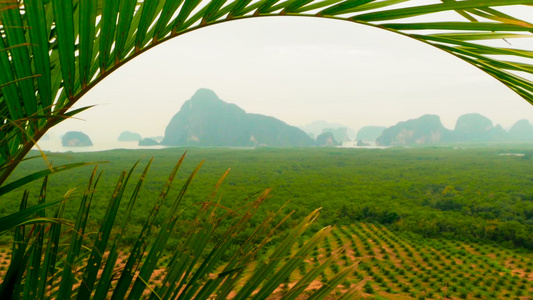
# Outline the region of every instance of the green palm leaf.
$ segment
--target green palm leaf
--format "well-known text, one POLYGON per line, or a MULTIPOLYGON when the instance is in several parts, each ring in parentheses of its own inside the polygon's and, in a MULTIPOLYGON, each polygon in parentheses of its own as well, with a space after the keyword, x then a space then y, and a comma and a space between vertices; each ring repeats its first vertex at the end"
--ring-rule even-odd
MULTIPOLYGON (((229 253, 239 233, 250 226, 250 221, 258 207, 268 197, 268 189, 249 205, 229 214, 225 211, 218 212, 218 205, 211 203, 228 172, 223 175, 206 201, 200 204, 194 221, 181 218, 182 201, 194 177, 202 163, 194 170, 184 184, 167 213, 167 218, 157 233, 152 235, 149 230, 168 193, 184 157, 182 156, 169 178, 155 204, 151 214, 135 242, 123 269, 117 270, 117 261, 124 231, 129 222, 131 212, 150 166, 151 160, 138 179, 122 219, 116 217, 134 168, 120 175, 106 212, 94 241, 87 239, 88 221, 92 198, 96 191, 100 177, 94 169, 81 199, 79 209, 74 224, 56 221, 62 217, 66 201, 62 202, 48 230, 44 210, 56 202, 46 203, 47 176, 43 183, 37 206, 27 207, 29 192, 24 193, 19 213, 0 219, 2 225, 12 228, 11 219, 33 215, 38 216, 26 223, 16 224, 15 241, 12 260, 0 288, 0 298, 41 299, 47 297, 55 299, 141 299, 151 292, 150 299, 211 299, 215 296, 224 298, 232 291, 238 290, 237 299, 264 299, 282 284, 283 280, 292 274, 331 231, 331 226, 320 230, 300 246, 295 248, 296 243, 317 217, 319 210, 314 211, 288 232, 264 263, 253 265, 263 248, 267 246, 282 224, 291 218, 289 214, 276 224, 274 220, 278 217, 282 210, 267 216, 236 253, 229 253), (182 243, 174 253, 161 286, 155 286, 151 279, 161 257, 170 253, 166 249, 166 245, 177 224, 193 224, 180 235, 182 243), (214 234, 222 229, 223 220, 240 214, 220 235, 214 234), (222 261, 222 257, 229 254, 235 255, 229 262, 222 261), (116 273, 121 273, 119 281, 112 280, 116 273), (252 276, 246 279, 244 271, 252 272, 252 276), (144 250, 149 244, 150 251, 145 255, 144 250)), ((330 264, 336 262, 344 248, 336 251, 321 265, 302 278, 287 297, 292 297, 303 293, 308 285, 330 264)), ((310 294, 314 299, 322 299, 333 291, 357 265, 353 265, 340 272, 329 280, 326 286, 310 294)))

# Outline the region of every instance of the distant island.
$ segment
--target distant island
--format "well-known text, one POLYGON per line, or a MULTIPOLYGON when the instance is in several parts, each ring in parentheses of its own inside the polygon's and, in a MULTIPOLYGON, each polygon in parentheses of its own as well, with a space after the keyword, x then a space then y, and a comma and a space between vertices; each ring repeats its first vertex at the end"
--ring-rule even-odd
POLYGON ((145 138, 143 139, 138 141, 138 145, 141 146, 156 146, 160 144, 155 140, 151 138, 145 138))
POLYGON ((159 143, 163 140, 164 137, 162 136, 155 136, 153 137, 148 137, 151 139, 159 143))
POLYGON ((267 146, 272 147, 300 147, 315 146, 315 141, 299 128, 287 124, 273 117, 257 114, 247 113, 237 105, 225 102, 219 98, 214 92, 208 89, 199 89, 191 98, 183 104, 181 108, 170 121, 166 128, 164 137, 160 144, 171 146, 212 146, 245 147, 267 146))
POLYGON ((61 139, 62 145, 64 147, 82 147, 93 146, 92 142, 88 135, 82 132, 78 131, 70 131, 65 133, 61 139))
POLYGON ((332 132, 328 131, 325 132, 317 136, 317 142, 316 140, 317 146, 328 147, 332 147, 339 146, 343 143, 338 142, 335 138, 334 134, 332 132))
POLYGON ((331 132, 335 136, 336 140, 340 142, 344 142, 350 140, 355 134, 354 130, 344 125, 337 123, 332 123, 322 120, 314 121, 306 125, 300 126, 298 127, 308 134, 311 138, 315 139, 320 135, 326 132, 331 132))
POLYGON ((424 115, 416 119, 407 120, 385 129, 382 133, 376 140, 377 145, 385 146, 406 145, 417 145, 447 143, 473 143, 480 142, 484 143, 489 142, 493 143, 498 142, 533 142, 533 126, 526 120, 520 120, 507 132, 499 125, 494 125, 491 120, 477 113, 472 113, 463 115, 459 117, 453 130, 446 129, 442 124, 439 116, 433 115, 424 115))
POLYGON ((120 141, 138 141, 142 140, 142 136, 138 133, 127 131, 123 131, 119 136, 117 140, 120 141))
POLYGON ((376 144, 383 146, 400 145, 423 144, 433 144, 443 142, 451 142, 451 131, 445 128, 442 124, 439 116, 433 115, 425 115, 419 118, 401 122, 394 126, 385 129, 382 133, 376 140, 376 144))
POLYGON ((364 126, 357 132, 356 139, 359 141, 375 141, 378 137, 382 135, 383 131, 388 127, 380 126, 364 126))
MULTIPOLYGON (((533 126, 526 120, 520 120, 507 132, 499 125, 494 125, 492 121, 478 113, 465 114, 459 117, 453 130, 445 128, 437 115, 424 115, 418 118, 400 122, 391 127, 375 126, 364 126, 357 133, 342 124, 316 121, 299 128, 287 124, 271 116, 248 113, 236 105, 221 100, 211 89, 199 89, 191 98, 184 103, 168 124, 160 144, 171 146, 206 146, 239 147, 307 147, 311 146, 330 147, 343 146, 354 147, 412 145, 433 145, 445 143, 458 143, 533 142, 533 126), (308 130, 306 134, 302 129, 308 130)), ((157 145, 158 141, 154 139, 140 140, 140 145, 157 145)))
MULTIPOLYGON (((454 129, 445 128, 438 115, 425 114, 417 118, 399 122, 393 126, 364 126, 356 133, 353 129, 338 123, 323 121, 315 121, 300 127, 292 126, 274 117, 260 114, 248 113, 238 106, 221 100, 214 91, 204 88, 196 91, 190 99, 184 102, 179 110, 171 119, 166 127, 164 136, 142 138, 140 134, 128 131, 121 132, 118 141, 137 141, 140 146, 184 146, 217 147, 356 147, 429 145, 461 143, 533 142, 533 127, 528 120, 519 120, 507 132, 501 125, 496 125, 488 118, 478 113, 465 114, 459 117, 454 129)), ((82 133, 77 133, 76 137, 67 136, 67 140, 63 140, 63 145, 74 146, 92 145, 90 138, 82 133)))

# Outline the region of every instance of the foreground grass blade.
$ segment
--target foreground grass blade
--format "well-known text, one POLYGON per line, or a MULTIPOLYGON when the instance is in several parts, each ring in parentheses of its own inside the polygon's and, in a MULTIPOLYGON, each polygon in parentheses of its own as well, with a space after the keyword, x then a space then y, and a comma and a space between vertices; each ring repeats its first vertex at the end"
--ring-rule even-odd
POLYGON ((177 221, 177 216, 178 208, 192 180, 204 162, 202 161, 193 171, 183 186, 178 196, 175 200, 168 214, 167 221, 160 230, 144 263, 140 269, 138 277, 133 286, 128 299, 138 299, 141 297, 142 293, 146 287, 146 283, 149 279, 156 266, 157 262, 161 256, 167 242, 172 232, 177 221))
MULTIPOLYGON (((50 292, 50 288, 54 285, 54 276, 56 273, 56 263, 58 259, 59 247, 59 242, 61 233, 61 229, 62 223, 56 222, 57 223, 52 223, 49 229, 49 236, 44 257, 43 264, 41 268, 41 275, 39 279, 39 283, 36 287, 37 291, 36 296, 37 299, 44 299, 44 295, 48 292, 50 292)), ((55 215, 55 219, 62 219, 64 213, 65 207, 65 201, 62 201, 57 210, 55 215)))
MULTIPOLYGON (((196 292, 200 287, 198 282, 189 281, 197 285, 191 288, 190 295, 195 294, 197 299, 208 299, 218 287, 220 292, 226 287, 231 286, 235 283, 247 263, 246 259, 252 257, 256 254, 259 247, 253 250, 254 242, 260 239, 256 238, 263 234, 273 219, 275 214, 270 214, 255 230, 252 234, 234 255, 230 261, 225 266, 224 270, 218 274, 215 279, 210 278, 201 288, 198 292, 196 292), (221 284, 224 280, 224 285, 221 284)), ((205 272, 211 272, 232 243, 237 233, 246 228, 250 220, 255 213, 257 206, 253 206, 243 214, 242 218, 236 221, 233 226, 230 226, 214 247, 204 262, 206 265, 205 272)), ((266 198, 268 194, 268 190, 261 194, 255 203, 259 203, 266 198)), ((182 294, 179 296, 186 299, 188 295, 182 294)), ((268 240, 269 236, 265 236, 262 241, 268 240)), ((218 296, 224 297, 219 291, 218 296)))
POLYGON ((21 187, 35 180, 42 178, 51 174, 64 171, 83 166, 90 165, 96 163, 87 163, 83 162, 81 163, 76 163, 64 165, 43 170, 26 176, 10 183, 0 187, 0 196, 1 196, 11 191, 21 187))
MULTIPOLYGON (((54 205, 62 201, 54 201, 56 202, 45 203, 21 210, 16 213, 11 214, 7 216, 0 218, 0 234, 4 233, 5 231, 10 230, 16 227, 26 223, 31 220, 30 216, 31 216, 38 212, 43 210, 47 207, 54 205)), ((41 222, 46 222, 46 219, 40 219, 41 222)), ((49 220, 49 222, 53 222, 53 220, 49 220)))
MULTIPOLYGON (((29 280, 24 284, 24 295, 26 299, 33 299, 29 296, 35 296, 35 289, 38 285, 38 280, 39 280, 42 256, 44 247, 45 223, 38 223, 34 225, 35 233, 36 237, 33 243, 33 250, 31 254, 29 270, 28 268, 26 276, 29 280)), ((46 192, 48 177, 45 177, 42 184, 41 189, 39 196, 38 204, 41 205, 45 203, 46 197, 46 192)), ((45 210, 41 210, 36 214, 37 218, 45 218, 45 210)))
MULTIPOLYGON (((67 223, 60 220, 64 212, 66 201, 62 201, 51 224, 46 230, 41 220, 47 217, 40 209, 32 210, 34 217, 21 224, 33 224, 33 226, 20 226, 16 228, 12 262, 0 289, 0 296, 25 299, 71 299, 75 297, 79 299, 137 299, 145 297, 147 292, 151 290, 150 299, 199 299, 226 299, 231 291, 237 291, 237 299, 253 298, 260 299, 267 297, 304 261, 304 257, 330 232, 330 228, 319 231, 294 253, 292 247, 318 215, 318 210, 314 211, 296 226, 277 244, 265 263, 255 264, 261 250, 271 243, 274 233, 290 218, 290 213, 277 224, 271 225, 275 219, 279 219, 282 208, 276 213, 269 214, 244 243, 227 264, 221 259, 235 242, 236 237, 249 226, 252 217, 260 205, 268 196, 270 190, 261 193, 255 201, 234 211, 229 210, 212 201, 228 172, 221 177, 205 201, 200 203, 195 218, 190 221, 179 219, 182 201, 192 181, 202 165, 203 160, 187 178, 168 212, 166 221, 154 238, 147 256, 143 259, 145 249, 149 243, 150 230, 185 156, 185 153, 173 170, 143 228, 123 269, 116 269, 123 235, 152 161, 151 159, 138 179, 122 218, 118 219, 119 207, 137 163, 129 171, 121 174, 109 203, 99 230, 92 245, 86 242, 88 218, 92 200, 101 177, 94 168, 81 200, 74 224, 66 227, 67 231, 62 231, 62 224, 67 223), (169 265, 162 286, 156 287, 150 280, 178 221, 184 221, 191 229, 184 229, 183 239, 169 265), (220 237, 214 240, 222 220, 241 215, 230 222, 220 237), (255 265, 252 276, 240 287, 244 269, 252 270, 251 265, 255 265), (114 240, 109 251, 107 245, 112 236, 114 240), (222 271, 217 271, 221 264, 225 264, 222 271), (120 275, 119 279, 114 285, 114 279, 120 275)), ((334 253, 330 259, 301 280, 291 294, 297 296, 305 290, 305 284, 314 278, 339 255, 334 253)), ((321 299, 330 293, 346 276, 348 270, 331 279, 329 283, 334 286, 315 291, 315 299, 321 299)), ((48 177, 44 178, 37 207, 45 206, 48 177)), ((25 192, 21 202, 20 213, 27 211, 29 193, 25 192)), ((64 197, 71 197, 69 192, 64 197)))
POLYGON ((131 216, 132 211, 137 199, 137 197, 146 177, 148 171, 152 163, 153 157, 148 163, 140 177, 126 209, 121 228, 119 229, 118 236, 115 237, 112 247, 108 255, 105 267, 99 280, 98 285, 96 289, 95 295, 93 299, 106 299, 108 294, 113 273, 119 253, 117 252, 118 246, 122 241, 122 238, 125 231, 128 223, 131 216))
MULTIPOLYGON (((337 274, 319 289, 308 298, 310 300, 321 300, 325 298, 327 296, 339 285, 344 281, 349 274, 353 273, 353 272, 357 266, 358 265, 354 265, 347 267, 337 274)), ((352 297, 355 296, 354 294, 352 297)))
MULTIPOLYGON (((305 274, 283 297, 284 300, 293 300, 297 298, 301 294, 305 291, 305 290, 312 282, 314 280, 323 273, 326 268, 328 267, 338 258, 341 251, 337 250, 331 255, 322 263, 305 274)), ((323 231, 327 229, 322 229, 323 231)))
POLYGON ((220 221, 213 218, 215 214, 216 205, 210 210, 210 205, 218 190, 229 173, 229 168, 218 181, 213 190, 201 207, 196 219, 193 224, 195 229, 191 230, 187 236, 187 242, 172 259, 167 275, 164 280, 161 287, 153 293, 151 299, 155 299, 157 294, 164 299, 175 298, 180 291, 180 298, 185 297, 189 294, 196 294, 197 289, 201 278, 213 269, 218 262, 228 245, 225 245, 219 241, 213 248, 211 252, 204 258, 202 263, 196 270, 190 279, 189 276, 196 263, 205 250, 206 246, 214 231, 218 226, 220 221), (186 286, 182 288, 186 284, 186 286))
POLYGON ((264 299, 274 291, 285 279, 289 277, 292 272, 297 268, 299 264, 303 263, 304 258, 308 256, 311 252, 331 231, 331 227, 328 227, 318 232, 305 243, 291 258, 287 260, 281 268, 273 275, 273 279, 269 280, 259 291, 252 299, 264 299))
POLYGON ((146 220, 140 233, 139 236, 134 244, 123 271, 119 279, 112 295, 112 299, 124 299, 130 287, 130 285, 134 277, 134 269, 142 258, 144 254, 144 250, 148 242, 150 231, 154 223, 160 209, 166 199, 176 175, 184 159, 186 154, 183 154, 178 162, 173 169, 162 190, 154 206, 146 220))
MULTIPOLYGON (((263 223, 257 229, 251 237, 246 242, 244 246, 243 244, 242 250, 251 250, 249 251, 244 251, 236 254, 225 268, 222 273, 219 274, 219 280, 225 276, 229 275, 229 276, 220 287, 217 293, 217 300, 227 298, 230 293, 235 289, 246 267, 248 266, 258 259, 260 251, 265 248, 280 226, 286 222, 291 217, 292 212, 288 214, 272 228, 268 228, 270 224, 278 214, 282 212, 283 206, 278 212, 267 217, 263 223), (257 237, 262 236, 263 231, 268 232, 265 237, 256 240, 257 237)), ((266 191, 267 194, 270 191, 266 191)))
MULTIPOLYGON (((175 293, 180 292, 182 297, 187 298, 189 293, 195 293, 192 289, 196 283, 200 284, 200 280, 204 275, 211 257, 209 255, 205 258, 203 263, 195 271, 191 278, 189 278, 193 268, 197 267, 198 260, 202 255, 204 250, 216 227, 213 220, 205 220, 193 222, 195 229, 187 237, 187 241, 184 246, 179 249, 179 254, 173 257, 171 266, 169 269, 169 275, 165 280, 170 286, 175 282, 180 282, 174 287, 174 291, 167 289, 167 295, 173 295, 169 298, 175 298, 175 293), (185 285, 188 280, 189 284, 185 285)), ((151 298, 154 299, 157 294, 157 290, 151 298)), ((159 296, 164 297, 163 292, 159 296)))
MULTIPOLYGON (((25 238, 24 226, 15 228, 15 232, 10 265, 3 279, 2 285, 0 287, 0 299, 7 299, 18 298, 17 291, 21 284, 23 274, 25 267, 25 254, 27 245, 27 241, 25 238)), ((22 198, 19 210, 22 211, 26 210, 29 193, 25 191, 22 198)))
POLYGON ((314 220, 318 215, 319 210, 315 210, 305 218, 289 232, 286 238, 280 243, 269 257, 267 262, 258 264, 252 276, 245 284, 235 297, 235 299, 248 299, 252 294, 266 279, 270 273, 274 272, 277 265, 284 259, 285 259, 292 246, 301 235, 314 220))
POLYGON ((73 267, 75 266, 75 262, 80 253, 87 223, 93 195, 100 176, 96 177, 96 172, 97 168, 95 167, 92 173, 80 204, 74 227, 71 234, 71 239, 62 272, 60 285, 58 293, 58 300, 63 299, 71 299, 72 288, 74 284, 74 278, 73 267), (94 186, 92 181, 96 181, 94 186))
POLYGON ((108 290, 110 289, 112 277, 114 270, 118 257, 117 244, 113 243, 106 260, 106 263, 101 275, 96 289, 94 295, 93 300, 101 299, 107 299, 108 294, 108 290))
POLYGON ((89 259, 87 263, 87 267, 83 276, 83 279, 78 292, 77 299, 88 299, 92 294, 96 279, 104 254, 117 214, 119 206, 127 184, 130 177, 137 164, 136 163, 128 173, 124 172, 123 171, 118 181, 104 217, 89 259))

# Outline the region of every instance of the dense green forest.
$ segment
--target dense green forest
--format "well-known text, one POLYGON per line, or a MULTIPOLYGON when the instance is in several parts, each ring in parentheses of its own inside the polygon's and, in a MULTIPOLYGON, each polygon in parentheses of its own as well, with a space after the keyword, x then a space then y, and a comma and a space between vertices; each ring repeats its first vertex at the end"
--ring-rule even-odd
MULTIPOLYGON (((447 237, 464 240, 496 242, 511 247, 533 248, 533 145, 521 145, 477 146, 469 145, 462 147, 364 149, 324 148, 289 148, 225 149, 219 148, 171 148, 159 150, 117 150, 87 153, 46 153, 46 159, 54 165, 83 161, 100 162, 96 167, 103 172, 93 203, 92 223, 97 223, 103 214, 120 172, 131 168, 136 161, 141 161, 133 176, 139 176, 147 161, 155 157, 133 217, 133 226, 128 227, 133 237, 144 221, 145 211, 151 208, 172 168, 184 152, 188 151, 179 180, 183 181, 197 164, 206 160, 188 192, 183 215, 195 214, 197 204, 206 199, 219 178, 227 169, 232 168, 220 192, 219 206, 237 214, 239 208, 252 201, 254 195, 272 187, 271 195, 257 214, 262 215, 286 205, 286 209, 294 211, 294 219, 300 218, 316 208, 323 207, 317 228, 327 224, 345 225, 360 221, 384 224, 391 230, 413 232, 425 237, 447 237)), ((68 191, 67 215, 77 212, 77 202, 94 167, 87 166, 51 176, 48 190, 49 199, 62 199, 68 191)), ((13 180, 31 172, 47 167, 42 158, 35 158, 22 163, 13 176, 13 180)), ((23 191, 16 191, 5 196, 0 204, 0 215, 16 210, 23 191)), ((29 187, 33 194, 38 192, 40 181, 29 187)), ((32 152, 30 156, 38 156, 39 152, 32 152)), ((172 191, 176 196, 179 190, 172 191)), ((255 220, 263 219, 259 215, 255 220)))

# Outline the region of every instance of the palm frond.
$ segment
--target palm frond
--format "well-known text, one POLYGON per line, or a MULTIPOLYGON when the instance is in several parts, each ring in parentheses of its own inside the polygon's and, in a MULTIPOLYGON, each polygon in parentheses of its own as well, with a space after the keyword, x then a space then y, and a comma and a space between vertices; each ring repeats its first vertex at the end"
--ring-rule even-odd
MULTIPOLYGON (((44 222, 46 216, 45 211, 57 202, 46 202, 48 177, 44 178, 37 206, 27 207, 29 193, 24 193, 19 212, 10 219, 1 218, 2 227, 16 228, 13 255, 9 268, 0 285, 0 298, 101 299, 214 299, 225 299, 230 292, 236 292, 235 299, 265 299, 281 286, 288 277, 303 264, 315 247, 320 247, 322 242, 334 228, 327 227, 317 232, 298 247, 297 243, 318 216, 319 210, 314 211, 285 233, 279 231, 282 224, 290 219, 290 213, 279 221, 282 210, 267 216, 247 239, 245 243, 237 244, 237 236, 251 225, 250 221, 260 205, 268 197, 269 189, 258 195, 257 199, 238 213, 228 214, 224 211, 218 212, 218 206, 210 202, 227 174, 223 175, 206 201, 197 206, 197 214, 192 220, 184 218, 182 201, 202 162, 184 182, 179 194, 174 200, 164 222, 158 230, 153 230, 155 217, 165 201, 184 156, 183 155, 170 176, 137 238, 132 245, 123 243, 122 236, 130 221, 130 215, 151 163, 149 162, 140 176, 121 219, 117 218, 120 205, 124 197, 135 166, 131 170, 120 175, 94 240, 87 235, 92 198, 96 191, 100 177, 94 168, 82 197, 74 222, 57 222, 63 213, 67 201, 62 201, 51 223, 44 222), (274 243, 274 248, 264 262, 256 263, 275 234, 286 235, 279 243, 274 243), (154 276, 156 270, 162 271, 160 263, 164 256, 170 257, 170 263, 164 269, 165 277, 158 285, 154 276), (177 235, 181 242, 175 251, 169 251, 167 244, 171 235, 177 235), (37 216, 27 223, 12 224, 11 219, 18 219, 22 216, 37 216), (118 266, 118 257, 129 253, 124 266, 118 266), (175 229, 184 224, 189 224, 187 228, 175 229), (229 225, 222 221, 231 217, 229 225), (240 248, 233 253, 236 244, 240 248), (231 257, 229 262, 222 257, 231 257), (126 247, 131 247, 131 251, 125 251, 126 247)), ((357 265, 348 266, 315 291, 306 291, 307 286, 329 265, 336 262, 345 249, 341 247, 321 264, 302 277, 286 296, 291 299, 306 292, 312 299, 322 299, 334 291, 340 292, 337 288, 357 265)), ((344 293, 346 299, 353 299, 351 290, 344 293)))

